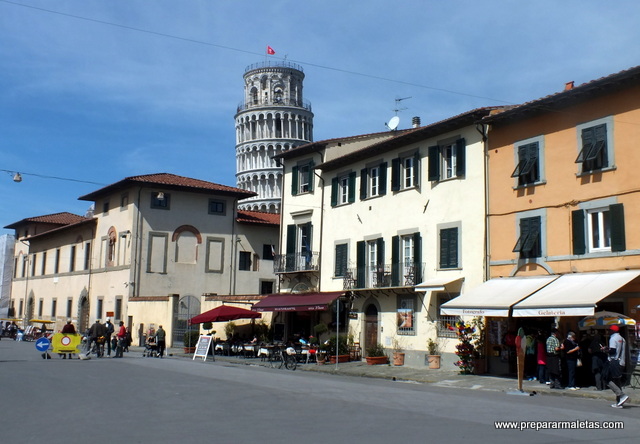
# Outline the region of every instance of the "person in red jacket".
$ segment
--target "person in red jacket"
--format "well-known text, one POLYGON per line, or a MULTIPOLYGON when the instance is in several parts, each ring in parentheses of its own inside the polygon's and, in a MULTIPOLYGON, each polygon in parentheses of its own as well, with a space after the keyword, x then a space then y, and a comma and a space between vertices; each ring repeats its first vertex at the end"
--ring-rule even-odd
POLYGON ((121 358, 123 357, 123 353, 124 343, 126 339, 126 328, 123 321, 120 321, 119 326, 119 330, 117 334, 118 343, 117 344, 116 352, 114 357, 117 358, 121 358))

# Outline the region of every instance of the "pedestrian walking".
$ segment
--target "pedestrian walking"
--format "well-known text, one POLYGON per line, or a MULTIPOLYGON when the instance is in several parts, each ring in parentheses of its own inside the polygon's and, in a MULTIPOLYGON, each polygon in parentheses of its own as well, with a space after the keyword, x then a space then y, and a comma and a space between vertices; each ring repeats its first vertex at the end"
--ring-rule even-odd
POLYGON ((609 328, 612 333, 609 340, 608 355, 608 359, 604 368, 603 376, 607 382, 607 386, 613 391, 616 396, 616 402, 610 406, 616 408, 623 408, 624 403, 630 398, 621 390, 623 385, 622 380, 625 366, 626 342, 623 337, 619 334, 620 329, 618 325, 613 325, 609 328))
POLYGON ((158 348, 158 357, 163 358, 166 347, 166 333, 161 324, 156 332, 156 341, 158 348))
POLYGON ((547 365, 550 381, 550 389, 562 389, 561 379, 561 358, 560 354, 562 350, 562 346, 558 338, 559 332, 557 328, 553 328, 549 337, 546 342, 547 361, 547 365))

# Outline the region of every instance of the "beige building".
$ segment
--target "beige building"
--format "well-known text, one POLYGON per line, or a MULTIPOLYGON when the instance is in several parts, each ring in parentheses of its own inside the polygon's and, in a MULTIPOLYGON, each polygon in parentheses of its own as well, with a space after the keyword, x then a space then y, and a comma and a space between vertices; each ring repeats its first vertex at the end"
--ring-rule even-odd
POLYGON ((478 109, 424 127, 314 142, 278 155, 284 164, 284 189, 281 232, 281 253, 276 259, 276 270, 282 281, 281 292, 296 300, 323 301, 325 310, 312 313, 292 309, 282 321, 289 331, 308 331, 318 322, 327 323, 333 332, 338 328, 364 350, 378 342, 388 350, 397 345, 403 348, 407 365, 425 366, 428 339, 433 339, 443 347, 450 362, 454 357, 455 334, 447 327, 459 318, 439 316, 439 305, 484 282, 485 275, 485 134, 476 127, 476 122, 490 113, 492 109, 478 109))
POLYGON ((79 198, 94 203, 94 216, 84 217, 63 213, 26 219, 7 226, 16 230, 15 271, 12 286, 11 306, 15 315, 26 320, 36 318, 55 321, 55 331, 70 317, 82 332, 96 319, 122 320, 131 329, 135 344, 148 329, 162 325, 169 334, 169 345, 180 343, 189 318, 218 305, 225 295, 253 295, 254 301, 276 289, 276 278, 273 272, 273 253, 278 241, 278 215, 236 210, 238 200, 255 195, 254 193, 205 181, 168 174, 152 174, 127 178, 79 198))

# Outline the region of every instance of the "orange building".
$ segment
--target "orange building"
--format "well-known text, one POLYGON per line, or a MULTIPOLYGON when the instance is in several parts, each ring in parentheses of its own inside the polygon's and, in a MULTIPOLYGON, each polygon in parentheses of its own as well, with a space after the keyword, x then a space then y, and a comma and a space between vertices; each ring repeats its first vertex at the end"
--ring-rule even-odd
MULTIPOLYGON (((640 163, 640 66, 575 87, 570 81, 561 92, 502 111, 482 120, 487 126, 487 165, 489 280, 461 300, 449 304, 469 314, 499 316, 487 318, 489 355, 494 357, 494 371, 510 361, 513 372, 513 358, 505 355, 504 336, 522 326, 528 334, 558 326, 564 336, 568 330, 578 330, 580 319, 603 310, 621 313, 638 320, 637 307, 640 303, 640 172, 640 163)), ((637 362, 634 326, 626 329, 632 355, 630 361, 637 362)))

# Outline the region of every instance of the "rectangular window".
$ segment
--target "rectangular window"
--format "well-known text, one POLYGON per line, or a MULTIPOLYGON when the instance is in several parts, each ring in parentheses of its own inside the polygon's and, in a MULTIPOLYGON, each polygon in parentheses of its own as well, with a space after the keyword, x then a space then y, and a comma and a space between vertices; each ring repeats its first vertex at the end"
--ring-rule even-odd
POLYGON ((524 186, 533 184, 540 181, 540 164, 539 160, 540 156, 539 142, 535 142, 524 144, 517 147, 517 164, 511 176, 512 177, 518 180, 517 186, 524 186))
POLYGON ((109 212, 109 201, 105 201, 103 204, 103 213, 106 214, 109 212))
MULTIPOLYGON (((455 329, 451 331, 450 326, 455 326, 460 319, 461 318, 457 316, 443 315, 438 315, 436 324, 437 332, 438 337, 451 338, 457 338, 457 334, 455 329)), ((439 294, 437 300, 438 302, 437 313, 440 313, 440 309, 441 305, 442 305, 460 294, 456 293, 455 294, 445 295, 439 294)))
POLYGON ((587 210, 588 219, 587 217, 589 240, 589 251, 595 251, 610 250, 611 244, 611 237, 609 211, 608 209, 587 210))
POLYGON ((36 274, 36 265, 37 255, 35 252, 32 257, 31 270, 31 276, 35 276, 36 274))
POLYGON ((607 132, 607 126, 605 122, 594 126, 580 128, 581 148, 575 163, 581 164, 581 172, 588 172, 600 170, 609 166, 609 158, 607 132))
POLYGON ((340 205, 348 203, 349 189, 349 180, 348 176, 343 176, 338 179, 339 192, 338 193, 338 205, 340 205))
POLYGON ((273 293, 274 286, 274 282, 272 281, 260 281, 260 294, 269 294, 273 293))
POLYGON ((415 299, 412 297, 401 297, 398 298, 397 319, 397 331, 399 335, 414 335, 416 332, 415 326, 416 322, 415 315, 415 299))
POLYGON ((52 299, 51 312, 52 319, 54 319, 57 314, 57 301, 54 297, 54 299, 52 299))
POLYGON ((386 194, 386 185, 387 163, 383 163, 362 169, 360 177, 360 199, 362 200, 373 197, 381 196, 386 194))
POLYGON ((293 166, 292 170, 291 191, 292 195, 308 193, 313 191, 313 179, 314 161, 309 161, 293 166))
POLYGON ((221 200, 211 199, 209 199, 208 210, 208 214, 221 215, 225 215, 225 202, 221 200))
POLYGON ((90 242, 86 242, 85 244, 84 259, 84 270, 89 270, 91 261, 91 246, 90 242))
POLYGON ((356 172, 351 172, 332 179, 331 192, 331 205, 334 206, 342 205, 355 202, 355 186, 356 172))
POLYGON ((335 260, 334 277, 344 277, 347 270, 348 256, 348 244, 344 243, 345 244, 339 244, 335 246, 335 260))
POLYGON ((625 230, 624 209, 623 204, 613 204, 607 206, 576 210, 572 212, 572 219, 573 253, 579 255, 594 252, 618 252, 626 250, 626 237, 625 230))
POLYGON ((103 322, 104 320, 102 319, 103 309, 103 299, 101 298, 100 297, 97 301, 96 312, 96 319, 101 319, 103 322))
POLYGON ((459 268, 458 253, 458 227, 440 229, 440 258, 439 265, 441 269, 454 268, 459 268))
POLYGON ((170 194, 162 192, 152 192, 151 195, 151 208, 156 209, 163 209, 168 210, 170 207, 170 194))
POLYGON ((379 176, 380 172, 379 167, 374 167, 369 170, 369 174, 368 176, 369 180, 369 184, 368 197, 374 197, 379 195, 379 176))
POLYGON ((74 245, 73 244, 70 248, 70 256, 69 271, 71 272, 75 271, 76 251, 76 246, 74 245))
POLYGON ((402 160, 402 164, 403 168, 402 169, 402 187, 405 189, 412 188, 415 184, 415 166, 413 157, 408 157, 402 160))
POLYGON ((41 275, 45 275, 46 273, 47 256, 47 252, 45 250, 42 255, 41 271, 41 275))
POLYGON ((238 269, 241 270, 246 271, 250 271, 251 269, 251 262, 252 264, 251 257, 251 252, 250 252, 243 251, 239 252, 239 262, 238 269))
POLYGON ((431 181, 437 181, 461 177, 465 175, 465 164, 466 142, 464 138, 460 138, 456 140, 441 142, 439 145, 428 147, 428 179, 431 181))
POLYGON ((402 276, 407 277, 413 273, 414 259, 414 235, 408 236, 403 236, 401 240, 402 244, 402 251, 403 269, 402 276))
POLYGON ((55 250, 54 272, 54 274, 58 274, 59 272, 60 254, 61 250, 59 248, 55 250))
POLYGON ((512 251, 515 252, 519 252, 521 258, 535 258, 541 256, 541 216, 536 216, 534 217, 522 218, 519 223, 520 233, 518 240, 512 251))
POLYGON ((125 210, 129 203, 129 194, 127 193, 125 193, 121 195, 121 197, 120 206, 121 210, 125 210))
POLYGON ((43 314, 43 299, 40 299, 38 303, 38 317, 42 318, 43 314))
POLYGON ((122 318, 122 299, 120 298, 116 298, 115 303, 115 311, 114 316, 115 320, 121 320, 122 318))
POLYGON ((66 308, 66 316, 68 319, 72 317, 72 306, 73 302, 72 299, 68 299, 67 301, 66 308))
POLYGON ((22 264, 21 277, 26 277, 27 270, 28 264, 28 256, 24 256, 22 259, 22 264))
POLYGON ((420 159, 419 152, 412 154, 414 155, 392 159, 392 191, 398 191, 417 187, 419 184, 418 178, 419 164, 420 159))

